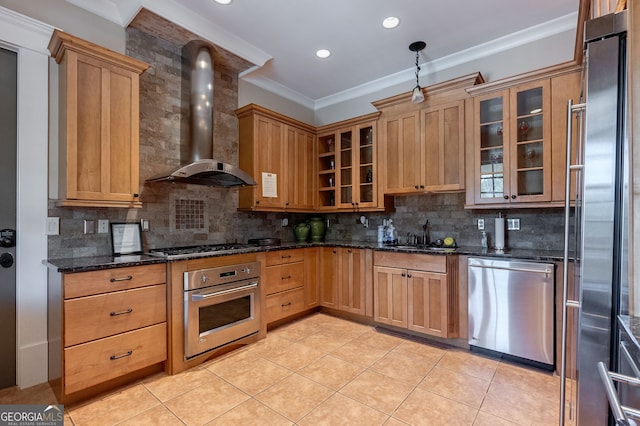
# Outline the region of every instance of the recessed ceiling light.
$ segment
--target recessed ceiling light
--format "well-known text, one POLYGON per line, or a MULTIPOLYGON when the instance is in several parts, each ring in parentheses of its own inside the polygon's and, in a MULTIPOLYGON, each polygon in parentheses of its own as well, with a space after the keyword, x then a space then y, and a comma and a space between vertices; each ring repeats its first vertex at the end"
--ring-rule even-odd
POLYGON ((231 3, 233 1, 231 0, 214 0, 218 3, 223 5, 227 5, 231 3))
POLYGON ((392 16, 385 18, 382 22, 383 27, 389 29, 390 29, 394 28, 398 26, 400 22, 399 18, 392 16))
POLYGON ((316 52, 316 56, 320 58, 325 58, 329 57, 331 53, 329 50, 325 49, 320 49, 316 52))

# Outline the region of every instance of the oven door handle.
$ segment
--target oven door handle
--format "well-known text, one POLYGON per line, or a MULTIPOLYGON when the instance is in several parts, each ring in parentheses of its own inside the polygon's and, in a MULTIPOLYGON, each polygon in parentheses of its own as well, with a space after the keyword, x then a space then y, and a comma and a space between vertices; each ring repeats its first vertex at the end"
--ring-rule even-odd
POLYGON ((226 290, 219 291, 215 291, 208 293, 195 294, 191 296, 192 301, 198 301, 207 299, 213 297, 234 293, 253 288, 257 288, 258 284, 258 280, 247 285, 241 286, 226 290))

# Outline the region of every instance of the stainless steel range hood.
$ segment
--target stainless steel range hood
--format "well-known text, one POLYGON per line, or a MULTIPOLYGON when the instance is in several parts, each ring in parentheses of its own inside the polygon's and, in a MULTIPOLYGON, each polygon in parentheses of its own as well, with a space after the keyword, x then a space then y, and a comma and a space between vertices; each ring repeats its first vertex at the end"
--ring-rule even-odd
POLYGON ((251 185, 256 185, 255 181, 250 175, 233 165, 213 159, 213 123, 214 103, 213 99, 214 87, 214 78, 212 54, 208 45, 203 42, 196 40, 188 43, 183 49, 183 54, 191 70, 190 93, 191 127, 191 135, 189 147, 189 159, 190 163, 174 171, 146 180, 146 182, 161 182, 165 181, 224 187, 231 187, 251 185))

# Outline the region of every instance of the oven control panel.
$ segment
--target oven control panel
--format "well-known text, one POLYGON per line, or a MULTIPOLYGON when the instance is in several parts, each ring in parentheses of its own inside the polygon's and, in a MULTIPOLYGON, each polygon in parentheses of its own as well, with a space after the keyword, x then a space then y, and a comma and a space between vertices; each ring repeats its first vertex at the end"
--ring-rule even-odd
POLYGON ((237 281, 258 278, 260 274, 260 262, 250 262, 241 264, 210 268, 188 271, 184 273, 184 291, 190 290, 237 281))

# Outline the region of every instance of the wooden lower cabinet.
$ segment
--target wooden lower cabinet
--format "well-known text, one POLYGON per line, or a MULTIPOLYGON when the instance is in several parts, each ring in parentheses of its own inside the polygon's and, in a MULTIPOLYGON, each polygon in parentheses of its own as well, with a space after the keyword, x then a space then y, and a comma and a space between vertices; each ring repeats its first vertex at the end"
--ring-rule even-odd
POLYGON ((167 356, 167 332, 166 267, 164 263, 140 266, 116 268, 88 272, 66 273, 49 272, 48 336, 49 344, 49 379, 59 401, 68 402, 108 389, 109 381, 132 379, 136 373, 155 366, 159 370, 163 369, 167 356))
POLYGON ((337 272, 338 256, 338 248, 334 247, 320 247, 319 264, 319 289, 320 305, 327 308, 338 309, 338 276, 337 272))
POLYGON ((408 311, 407 306, 408 294, 408 290, 406 282, 406 271, 401 269, 389 267, 374 266, 374 321, 403 328, 407 328, 408 320, 408 311))
POLYGON ((266 267, 266 272, 263 285, 265 296, 265 317, 268 324, 317 306, 317 281, 313 276, 316 267, 317 247, 307 249, 290 249, 268 252, 265 257, 266 267))
POLYGON ((409 270, 407 277, 407 295, 408 299, 407 328, 414 331, 444 337, 448 336, 448 317, 449 313, 448 304, 448 284, 446 274, 432 273, 409 270))
POLYGON ((166 342, 166 321, 158 324, 82 344, 69 347, 64 349, 65 366, 64 371, 66 393, 73 393, 123 375, 130 372, 165 360, 167 356, 167 343, 160 345, 156 342, 166 342))
POLYGON ((327 307, 355 314, 369 317, 373 317, 373 309, 372 266, 373 254, 371 250, 339 247, 323 247, 320 264, 320 302, 321 306, 327 307))
POLYGON ((376 252, 374 256, 374 321, 426 334, 447 338, 459 337, 458 307, 457 256, 446 256, 376 252))

